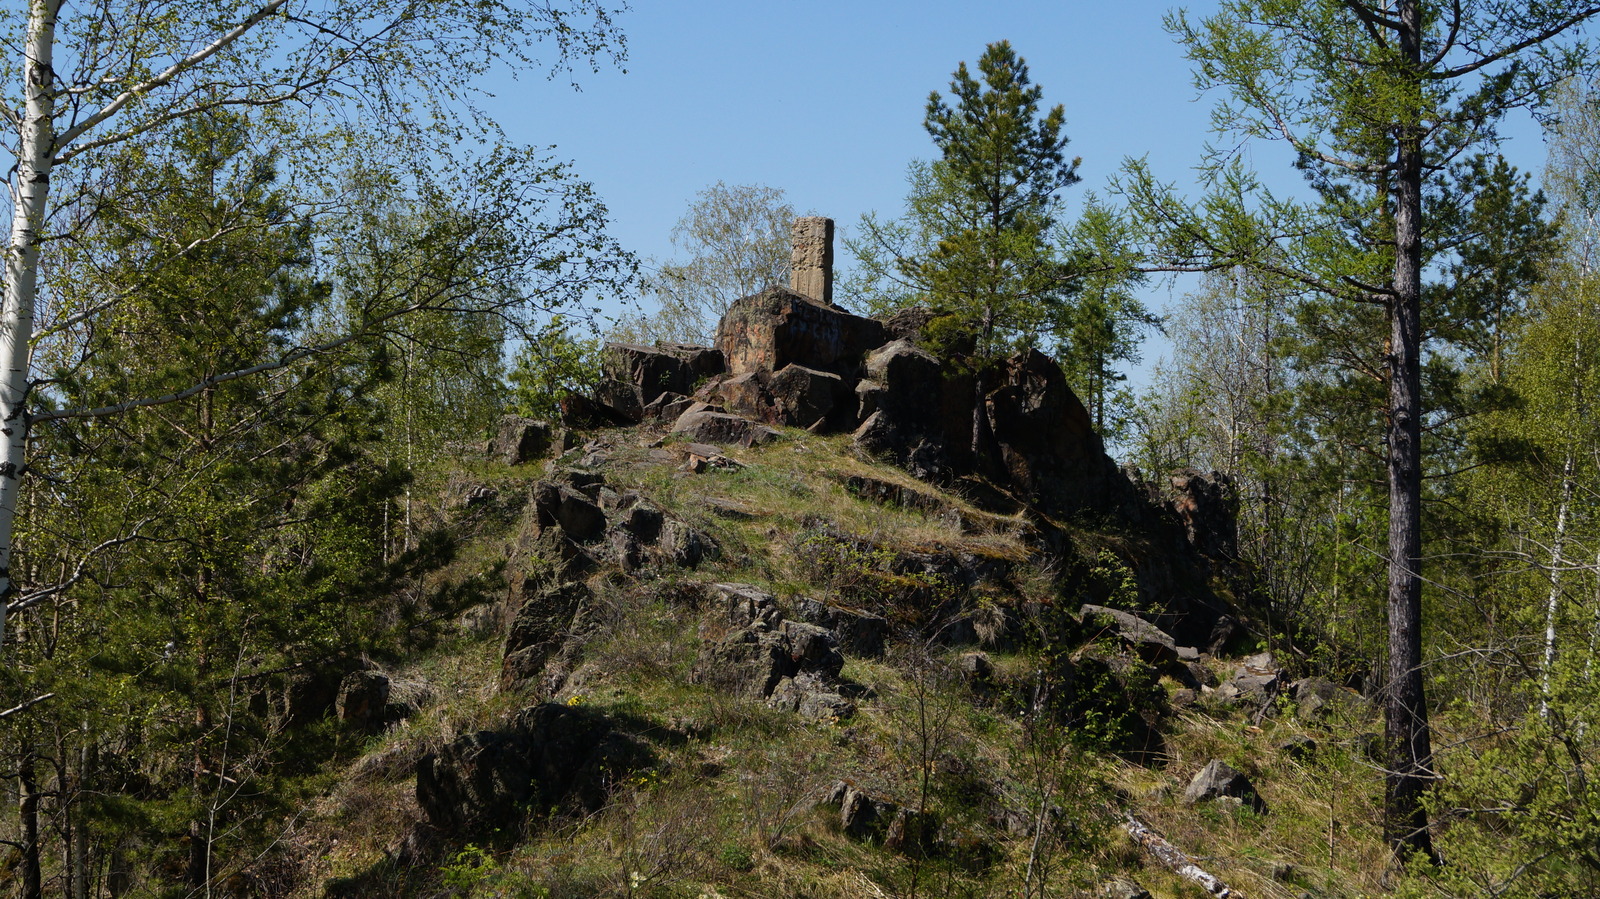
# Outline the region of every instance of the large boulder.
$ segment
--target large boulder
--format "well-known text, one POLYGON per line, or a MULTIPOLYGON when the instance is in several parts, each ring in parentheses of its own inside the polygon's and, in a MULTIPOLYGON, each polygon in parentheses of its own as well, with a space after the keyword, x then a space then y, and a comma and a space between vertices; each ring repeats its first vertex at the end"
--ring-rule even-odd
POLYGON ((844 662, 837 637, 833 632, 822 627, 789 620, 775 621, 760 610, 743 605, 751 599, 728 595, 730 619, 737 620, 750 613, 755 617, 750 625, 703 644, 691 679, 745 699, 764 700, 772 696, 783 680, 811 674, 818 683, 831 682, 840 673, 844 662))
POLYGON ((379 671, 371 670, 358 670, 350 673, 341 681, 335 706, 336 716, 341 720, 359 729, 369 732, 380 732, 387 723, 386 708, 389 700, 391 683, 388 676, 379 671))
POLYGON ((655 763, 649 745, 621 730, 607 715, 588 708, 545 703, 518 712, 503 730, 477 732, 459 737, 418 762, 416 797, 428 824, 460 837, 487 836, 498 830, 510 831, 534 810, 533 820, 540 820, 549 809, 562 813, 591 813, 603 808, 611 787, 631 772, 655 763))
POLYGON ((592 599, 591 591, 584 585, 575 581, 539 588, 533 584, 526 584, 521 591, 526 597, 512 622, 506 639, 501 677, 501 689, 517 689, 535 682, 544 674, 547 664, 562 648, 571 635, 574 621, 582 607, 592 599))
POLYGON ((1002 479, 1020 496, 1030 498, 1047 511, 1065 515, 1089 508, 1110 509, 1120 498, 1113 495, 1119 485, 1126 489, 1126 483, 1109 457, 1085 407, 1068 386, 1059 365, 1036 350, 1027 350, 1003 360, 985 379, 995 386, 986 393, 985 412, 993 446, 985 455, 994 464, 989 473, 1002 479))
POLYGON ((735 631, 718 640, 703 643, 691 677, 691 681, 712 687, 720 693, 750 700, 764 700, 772 694, 782 680, 799 672, 790 657, 788 643, 779 633, 748 628, 735 631))
POLYGON ((1170 481, 1174 496, 1168 506, 1184 527, 1187 540, 1201 554, 1219 561, 1232 561, 1238 558, 1237 535, 1238 500, 1236 487, 1230 477, 1220 472, 1205 474, 1187 469, 1171 474, 1170 481))
POLYGON ((697 381, 723 373, 726 369, 723 353, 715 348, 679 343, 659 343, 659 350, 680 360, 686 365, 693 378, 697 381))
POLYGON ((394 678, 378 670, 363 668, 350 673, 341 681, 335 707, 336 716, 350 726, 368 733, 376 733, 415 714, 433 698, 433 692, 425 682, 394 678))
POLYGON ((874 658, 881 656, 890 632, 887 618, 870 612, 831 605, 817 599, 801 598, 795 601, 795 613, 798 620, 827 628, 837 636, 841 649, 855 656, 874 658))
POLYGON ((1370 714, 1372 710, 1365 698, 1355 691, 1326 678, 1312 676, 1295 681, 1288 686, 1288 694, 1296 704, 1297 715, 1304 720, 1330 719, 1335 721, 1370 714))
POLYGON ((806 428, 822 425, 837 417, 834 413, 838 401, 847 394, 846 383, 839 375, 796 364, 790 364, 774 374, 767 385, 772 401, 772 420, 777 424, 806 428))
POLYGON ((969 374, 945 370, 937 358, 906 340, 895 340, 871 352, 864 363, 866 378, 856 385, 857 417, 863 422, 854 433, 855 446, 863 453, 891 461, 922 480, 943 484, 971 469, 970 447, 976 394, 969 374))
POLYGON ((1178 649, 1172 637, 1155 625, 1129 612, 1091 604, 1083 604, 1080 609, 1080 616, 1090 628, 1102 628, 1115 635, 1147 663, 1157 666, 1165 666, 1179 661, 1178 649))
POLYGON ((835 722, 844 720, 852 716, 855 710, 854 704, 826 682, 820 675, 803 673, 795 677, 784 677, 767 700, 769 707, 794 713, 809 720, 835 722))
POLYGON ((543 421, 517 416, 504 416, 499 421, 495 435, 488 443, 487 454, 498 461, 511 465, 521 464, 540 458, 550 449, 555 438, 553 430, 549 424, 543 421))
POLYGON ((718 350, 679 344, 671 344, 654 347, 617 342, 607 344, 602 355, 602 379, 596 390, 596 399, 636 420, 642 419, 647 408, 664 394, 692 394, 698 381, 722 371, 722 358, 718 350))
POLYGON ((757 446, 770 442, 779 436, 777 432, 767 426, 736 415, 712 411, 708 408, 699 408, 704 404, 698 404, 681 414, 671 428, 672 433, 684 435, 687 439, 700 443, 719 445, 757 446))
POLYGON ((716 343, 725 358, 727 369, 733 376, 757 371, 778 372, 791 363, 851 375, 866 352, 885 343, 886 334, 882 323, 850 314, 782 287, 774 286, 733 303, 720 321, 716 343))
POLYGON ((1246 776, 1220 760, 1213 759, 1192 779, 1184 794, 1184 801, 1189 804, 1205 802, 1231 802, 1248 806, 1258 812, 1263 812, 1267 809, 1252 783, 1246 776))
POLYGON ((572 486, 544 481, 537 484, 534 491, 534 504, 537 522, 541 528, 558 528, 570 539, 580 544, 595 541, 604 533, 606 526, 605 514, 595 502, 572 486))

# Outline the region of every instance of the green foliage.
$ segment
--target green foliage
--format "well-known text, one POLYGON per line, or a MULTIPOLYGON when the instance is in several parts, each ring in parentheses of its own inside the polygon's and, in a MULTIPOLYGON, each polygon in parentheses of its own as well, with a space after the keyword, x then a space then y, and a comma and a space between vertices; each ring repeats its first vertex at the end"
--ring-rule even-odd
POLYGON ((881 306, 918 300, 952 316, 929 336, 944 348, 965 347, 986 358, 1001 355, 1016 344, 1030 342, 1043 319, 1043 307, 1070 292, 1065 265, 1050 241, 1061 190, 1077 182, 1076 163, 1065 158, 1064 109, 1059 105, 1040 116, 1042 88, 1031 84, 1026 63, 1005 40, 988 46, 978 63, 979 76, 975 79, 963 62, 954 74, 949 102, 935 91, 926 108, 925 127, 942 155, 934 163, 912 165, 905 223, 882 224, 870 216, 862 220, 862 235, 848 244, 859 258, 866 280, 864 292, 881 306))
POLYGON ((470 895, 479 887, 495 877, 500 867, 494 856, 479 846, 469 843, 451 857, 447 863, 440 867, 441 884, 458 895, 470 895))
POLYGON ((796 213, 782 189, 759 185, 728 185, 720 181, 700 191, 671 232, 672 245, 687 258, 652 262, 655 273, 645 279, 644 289, 657 303, 655 311, 624 318, 616 330, 618 336, 636 342, 665 341, 712 345, 720 318, 732 302, 773 285, 788 286, 792 251, 791 230, 796 213))
POLYGON ((1133 403, 1132 395, 1116 386, 1127 381, 1118 364, 1137 364, 1140 360, 1139 345, 1147 331, 1161 328, 1161 320, 1146 309, 1133 292, 1146 278, 1138 269, 1137 234, 1131 222, 1091 195, 1080 217, 1063 237, 1064 243, 1073 248, 1077 258, 1076 292, 1071 303, 1052 303, 1048 308, 1048 327, 1054 342, 1054 355, 1091 414, 1096 429, 1108 442, 1117 442, 1129 434, 1133 403))
POLYGON ((816 527, 800 532, 794 539, 795 553, 805 573, 816 583, 824 584, 852 602, 890 613, 896 624, 912 630, 934 633, 950 623, 948 617, 960 610, 953 604, 958 598, 958 588, 943 574, 924 570, 892 547, 836 531, 828 527, 816 527))
POLYGON ((600 380, 602 343, 598 338, 575 335, 573 323, 562 316, 555 316, 517 350, 508 379, 511 386, 511 410, 517 414, 552 421, 559 419, 559 401, 570 393, 589 393, 600 380))
POLYGON ((989 45, 978 62, 976 78, 962 62, 953 76, 948 99, 935 91, 926 108, 925 126, 941 155, 933 163, 913 162, 908 171, 907 215, 899 221, 864 216, 857 236, 845 242, 858 261, 848 292, 863 297, 874 313, 923 304, 935 312, 923 336, 941 354, 975 358, 975 367, 1020 348, 1048 344, 1067 371, 1069 382, 1085 398, 1099 428, 1119 429, 1129 400, 1114 387, 1124 378, 1118 364, 1137 361, 1139 339, 1158 322, 1131 293, 1142 277, 1135 272, 1131 224, 1092 198, 1079 221, 1069 229, 1060 225, 1062 190, 1077 183, 1077 161, 1065 157, 1064 110, 1060 104, 1041 113, 1042 88, 1031 83, 1026 63, 1005 40, 989 45))

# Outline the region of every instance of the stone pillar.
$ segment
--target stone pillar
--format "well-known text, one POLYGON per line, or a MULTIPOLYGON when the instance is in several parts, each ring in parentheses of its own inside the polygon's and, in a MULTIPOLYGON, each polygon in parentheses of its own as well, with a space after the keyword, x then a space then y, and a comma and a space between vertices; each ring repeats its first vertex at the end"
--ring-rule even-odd
POLYGON ((834 223, 832 219, 818 216, 796 218, 792 231, 791 288, 795 292, 832 306, 834 223))

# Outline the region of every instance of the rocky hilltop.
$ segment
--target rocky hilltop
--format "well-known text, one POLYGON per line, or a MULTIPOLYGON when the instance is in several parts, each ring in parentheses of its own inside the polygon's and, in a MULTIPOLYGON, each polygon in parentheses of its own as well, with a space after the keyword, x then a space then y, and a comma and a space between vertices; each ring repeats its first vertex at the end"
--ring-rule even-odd
POLYGON ((1001 360, 980 379, 965 360, 943 361, 918 344, 929 313, 914 309, 883 321, 865 318, 778 286, 733 303, 719 325, 716 347, 607 345, 603 380, 594 399, 569 399, 569 421, 580 424, 600 421, 657 427, 697 443, 749 447, 778 438, 777 428, 799 428, 814 434, 848 434, 857 454, 893 464, 921 481, 950 491, 989 513, 1021 516, 1032 525, 1036 544, 1059 553, 1063 521, 1088 518, 1161 545, 1139 563, 1141 597, 1183 640, 1218 647, 1237 636, 1238 620, 1229 594, 1248 585, 1237 561, 1231 484, 1192 471, 1177 474, 1164 493, 1115 465, 1056 362, 1032 349, 1001 360))
POLYGON ((1283 819, 1299 801, 1271 767, 1363 748, 1329 727, 1365 729, 1371 709, 1355 691, 1320 678, 1296 678, 1252 621, 1249 571, 1238 561, 1228 482, 1190 471, 1153 483, 1115 466, 1056 364, 1036 351, 1005 358, 980 375, 919 345, 926 313, 874 320, 778 286, 732 304, 713 347, 610 344, 595 394, 565 399, 560 422, 504 419, 483 466, 455 475, 438 500, 437 520, 472 538, 476 561, 506 586, 462 614, 449 660, 364 666, 344 677, 333 711, 377 740, 299 843, 302 889, 334 895, 688 895, 1070 895, 1074 890, 1133 896, 1201 889, 1227 896, 1309 882, 1305 847, 1281 843, 1266 866, 1227 861, 1227 840, 1283 819), (333 835, 378 807, 364 851, 333 835))

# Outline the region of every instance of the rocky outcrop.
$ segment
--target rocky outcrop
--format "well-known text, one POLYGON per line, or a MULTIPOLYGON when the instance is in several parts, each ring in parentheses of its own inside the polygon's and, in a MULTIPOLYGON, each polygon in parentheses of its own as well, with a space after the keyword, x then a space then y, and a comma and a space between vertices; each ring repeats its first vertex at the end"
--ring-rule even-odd
MULTIPOLYGON (((1219 622, 1238 618, 1228 598, 1212 584, 1225 582, 1235 596, 1248 593, 1250 579, 1238 576, 1233 489, 1223 478, 1189 472, 1171 480, 1171 492, 1132 482, 1107 456, 1089 414, 1054 361, 1034 349, 991 361, 960 354, 943 360, 915 343, 934 318, 928 310, 907 310, 884 322, 863 318, 791 290, 776 286, 734 302, 719 324, 716 349, 615 344, 606 349, 607 382, 585 415, 669 422, 670 433, 699 445, 754 447, 778 439, 780 426, 851 435, 858 453, 892 462, 920 480, 955 491, 985 515, 1010 517, 1009 530, 1028 528, 1030 542, 1065 556, 1070 539, 1057 523, 1086 515, 1115 522, 1148 542, 1127 560, 1138 582, 1139 601, 1157 624, 1179 642, 1217 652, 1240 632, 1214 633, 1219 622)), ((994 526, 910 488, 864 481, 851 487, 867 498, 924 511, 963 533, 994 526)))
POLYGON ((1232 675, 1218 687, 1216 693, 1222 700, 1252 708, 1263 714, 1285 685, 1286 680, 1269 653, 1259 653, 1243 660, 1235 669, 1232 675))
POLYGON ((505 643, 500 684, 502 691, 542 685, 547 696, 560 686, 542 683, 548 665, 575 636, 574 622, 592 600, 592 594, 585 584, 570 582, 540 587, 530 580, 521 591, 525 596, 510 626, 505 643))
POLYGON ((1068 387, 1060 367, 1035 349, 1006 358, 998 367, 997 386, 985 395, 984 407, 994 444, 987 456, 1000 464, 1004 481, 1018 496, 1030 499, 1051 515, 1071 515, 1088 509, 1115 510, 1125 502, 1130 488, 1109 458, 1084 406, 1068 387))
POLYGON ((603 807, 610 789, 628 773, 654 764, 654 753, 646 742, 620 728, 612 718, 587 708, 546 703, 521 711, 502 729, 462 735, 422 758, 417 767, 416 797, 428 824, 457 838, 486 836, 529 820, 528 808, 540 812, 530 820, 542 820, 547 812, 592 813, 603 807))
POLYGON ((348 673, 340 683, 334 709, 336 717, 353 727, 367 733, 379 733, 389 726, 406 719, 417 713, 433 696, 425 684, 416 681, 398 680, 381 671, 370 669, 361 669, 348 673))
POLYGON ((932 810, 916 810, 870 793, 847 781, 838 781, 831 785, 818 802, 819 806, 838 809, 838 826, 845 835, 855 840, 879 843, 889 850, 906 856, 920 858, 937 857, 948 858, 974 871, 986 867, 998 856, 998 850, 988 838, 957 831, 932 810))
POLYGON ((1186 539, 1194 549, 1211 559, 1231 562, 1238 559, 1237 530, 1238 499, 1236 488, 1231 478, 1219 472, 1203 473, 1186 469, 1169 476, 1174 498, 1167 505, 1184 528, 1186 539))
POLYGON ((749 447, 762 445, 778 438, 777 431, 743 417, 718 411, 704 404, 696 404, 681 414, 671 428, 672 433, 682 435, 687 439, 700 443, 749 447))
POLYGON ((775 286, 732 303, 719 324, 716 345, 723 354, 729 374, 738 375, 759 371, 778 372, 791 363, 842 374, 853 374, 864 354, 886 342, 882 323, 854 315, 788 289, 775 286))
POLYGON ((596 389, 596 399, 635 421, 643 419, 646 409, 667 394, 686 396, 693 393, 700 381, 721 372, 724 368, 721 355, 717 350, 678 344, 668 344, 652 347, 628 343, 611 343, 606 345, 602 357, 602 378, 596 389))
POLYGON ((767 704, 815 720, 841 721, 854 713, 854 703, 840 693, 839 675, 845 663, 837 633, 820 625, 783 618, 773 596, 750 585, 719 583, 708 588, 717 621, 712 628, 725 626, 731 630, 705 640, 690 679, 730 695, 767 704))
POLYGON ((486 454, 495 460, 511 465, 521 464, 543 457, 561 437, 547 422, 518 416, 504 416, 499 421, 495 435, 490 440, 486 448, 486 454))
POLYGON ((784 679, 809 674, 828 680, 835 678, 844 665, 837 638, 830 630, 800 622, 783 620, 774 629, 766 629, 760 623, 733 631, 718 639, 705 641, 692 676, 693 680, 748 699, 764 700, 771 696, 784 679))

